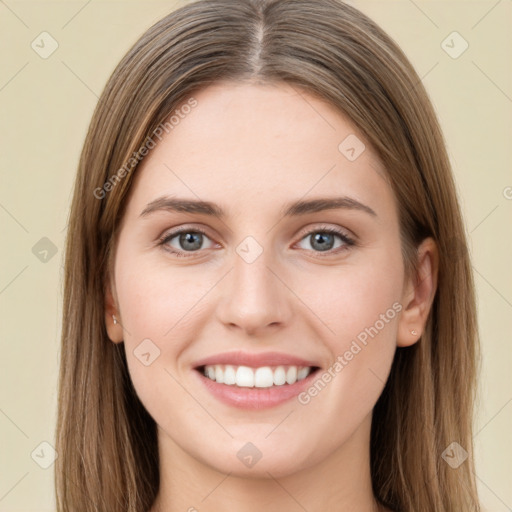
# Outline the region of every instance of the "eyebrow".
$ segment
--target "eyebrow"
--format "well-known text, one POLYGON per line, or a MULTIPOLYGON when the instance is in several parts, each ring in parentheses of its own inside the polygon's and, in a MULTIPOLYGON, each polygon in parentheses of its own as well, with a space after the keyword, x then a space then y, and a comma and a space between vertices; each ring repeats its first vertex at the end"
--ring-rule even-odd
MULTIPOLYGON (((364 212, 374 217, 378 217, 373 209, 366 205, 350 197, 344 196, 343 197, 323 198, 308 200, 301 200, 286 204, 281 213, 284 217, 299 216, 322 211, 336 209, 341 209, 354 210, 364 212)), ((214 203, 206 201, 177 198, 177 197, 162 196, 148 203, 140 215, 140 217, 145 217, 157 211, 170 211, 215 216, 221 219, 226 218, 226 212, 218 205, 214 203)))

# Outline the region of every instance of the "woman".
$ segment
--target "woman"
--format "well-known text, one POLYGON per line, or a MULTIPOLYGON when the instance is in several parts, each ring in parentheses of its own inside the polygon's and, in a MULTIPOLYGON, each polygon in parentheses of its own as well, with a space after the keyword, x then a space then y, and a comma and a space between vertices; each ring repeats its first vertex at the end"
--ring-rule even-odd
POLYGON ((336 0, 210 1, 193 2, 168 15, 145 33, 118 65, 99 100, 82 152, 72 206, 67 245, 56 469, 58 510, 159 511, 347 510, 442 511, 479 510, 472 456, 472 417, 478 349, 474 291, 463 225, 441 130, 421 81, 398 46, 361 12, 336 0))

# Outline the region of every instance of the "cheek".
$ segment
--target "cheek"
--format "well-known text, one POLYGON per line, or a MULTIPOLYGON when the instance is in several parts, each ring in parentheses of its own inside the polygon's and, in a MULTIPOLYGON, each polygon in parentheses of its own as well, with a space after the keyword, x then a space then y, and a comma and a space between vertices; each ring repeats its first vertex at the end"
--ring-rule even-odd
POLYGON ((314 287, 304 286, 301 292, 308 299, 307 304, 314 313, 311 322, 318 325, 318 317, 324 325, 322 341, 328 348, 332 358, 329 367, 320 374, 313 387, 307 390, 300 403, 307 406, 313 414, 325 414, 329 412, 335 416, 344 410, 350 410, 350 417, 346 421, 356 423, 370 412, 381 393, 390 370, 395 352, 399 316, 403 306, 400 302, 402 281, 402 269, 399 257, 396 265, 387 265, 384 257, 381 265, 376 258, 372 265, 347 267, 338 269, 335 274, 317 276, 314 287))
POLYGON ((186 331, 191 325, 193 318, 197 318, 197 312, 201 310, 200 302, 209 288, 214 285, 214 280, 209 284, 206 273, 198 271, 196 276, 190 269, 171 268, 163 263, 155 263, 148 258, 122 258, 116 269, 116 287, 120 309, 128 334, 128 338, 134 342, 143 338, 150 338, 160 343, 165 341, 166 346, 177 347, 171 341, 178 331, 181 337, 186 337, 186 331))
POLYGON ((188 268, 171 268, 166 262, 157 263, 141 256, 132 256, 122 251, 123 247, 120 242, 118 252, 119 256, 116 266, 116 291, 125 332, 124 343, 129 371, 138 395, 148 409, 154 411, 160 407, 167 397, 174 397, 166 409, 171 410, 179 403, 182 410, 186 405, 186 400, 182 400, 183 391, 171 375, 180 378, 182 369, 178 367, 182 354, 197 336, 204 321, 211 317, 204 314, 205 296, 218 280, 204 270, 188 268), (161 389, 162 393, 155 393, 156 388, 161 389))
MULTIPOLYGON (((197 304, 205 293, 202 287, 193 285, 189 275, 179 269, 172 270, 138 256, 120 257, 116 267, 116 288, 120 311, 125 331, 124 343, 129 373, 139 399, 157 423, 176 433, 183 431, 183 416, 191 406, 190 398, 179 383, 183 377, 176 366, 181 354, 193 338, 192 328, 197 328, 197 304)), ((191 417, 199 413, 195 410, 191 417)))
POLYGON ((345 343, 377 324, 377 329, 382 332, 382 338, 388 338, 395 333, 398 316, 397 311, 401 309, 400 301, 402 284, 401 263, 394 266, 381 265, 375 259, 370 266, 359 265, 343 266, 328 273, 324 269, 318 271, 316 275, 301 279, 301 283, 297 283, 297 295, 304 298, 311 311, 326 327, 323 332, 330 334, 332 349, 337 353, 344 348, 345 343))

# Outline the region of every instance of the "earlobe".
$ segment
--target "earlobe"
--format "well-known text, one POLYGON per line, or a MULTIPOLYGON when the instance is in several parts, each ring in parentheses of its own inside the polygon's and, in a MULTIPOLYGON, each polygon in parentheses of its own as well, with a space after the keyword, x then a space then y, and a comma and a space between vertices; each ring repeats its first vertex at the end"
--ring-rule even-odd
POLYGON ((123 329, 121 323, 116 300, 112 291, 112 285, 109 283, 106 288, 105 293, 105 321, 107 333, 110 340, 115 343, 119 343, 123 341, 124 337, 123 329))
POLYGON ((409 279, 404 288, 404 293, 402 298, 404 307, 400 317, 397 336, 397 345, 401 347, 411 346, 421 338, 421 333, 424 332, 427 321, 434 299, 437 288, 438 268, 438 250, 435 242, 431 237, 424 239, 418 248, 418 268, 416 273, 409 279))

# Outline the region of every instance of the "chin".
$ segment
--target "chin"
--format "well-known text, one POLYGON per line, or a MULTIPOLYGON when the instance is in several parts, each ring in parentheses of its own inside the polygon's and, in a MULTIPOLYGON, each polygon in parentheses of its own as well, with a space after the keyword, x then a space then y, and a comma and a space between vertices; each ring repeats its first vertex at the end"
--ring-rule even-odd
POLYGON ((237 442, 231 449, 223 450, 205 459, 203 454, 203 462, 217 471, 234 476, 267 479, 272 476, 276 478, 289 476, 310 466, 313 462, 313 453, 289 447, 282 443, 272 443, 267 440, 264 444, 260 443, 258 448, 257 440, 254 444, 249 441, 243 443, 237 442), (226 457, 226 452, 234 454, 226 457))

